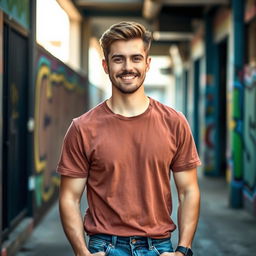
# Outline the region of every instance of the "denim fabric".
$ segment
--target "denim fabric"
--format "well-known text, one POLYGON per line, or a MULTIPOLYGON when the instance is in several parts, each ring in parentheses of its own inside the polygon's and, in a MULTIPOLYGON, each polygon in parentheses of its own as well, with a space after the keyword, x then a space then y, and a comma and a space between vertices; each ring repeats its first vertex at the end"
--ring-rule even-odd
POLYGON ((172 244, 170 238, 161 239, 157 239, 142 237, 135 236, 129 237, 123 237, 107 235, 99 234, 101 235, 94 235, 90 236, 89 243, 89 251, 92 253, 101 252, 105 252, 105 256, 158 256, 165 252, 173 252, 172 244))

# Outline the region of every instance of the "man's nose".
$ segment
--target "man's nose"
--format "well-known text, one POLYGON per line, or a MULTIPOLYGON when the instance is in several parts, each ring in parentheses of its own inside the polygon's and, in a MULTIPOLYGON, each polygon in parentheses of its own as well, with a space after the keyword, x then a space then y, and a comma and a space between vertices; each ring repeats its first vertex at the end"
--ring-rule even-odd
POLYGON ((132 62, 130 60, 126 60, 125 63, 124 67, 126 71, 127 70, 132 70, 132 62))

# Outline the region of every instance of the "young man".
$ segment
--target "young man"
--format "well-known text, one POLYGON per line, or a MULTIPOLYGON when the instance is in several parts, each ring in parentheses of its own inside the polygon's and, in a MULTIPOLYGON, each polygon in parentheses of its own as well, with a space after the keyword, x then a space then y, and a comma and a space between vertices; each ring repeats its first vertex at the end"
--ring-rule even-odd
POLYGON ((157 255, 168 256, 175 256, 192 255, 191 246, 198 220, 200 199, 196 168, 200 162, 189 126, 185 118, 181 113, 150 98, 145 95, 143 83, 150 66, 150 58, 148 54, 151 42, 151 34, 140 24, 133 22, 122 22, 113 26, 103 34, 100 41, 105 57, 102 64, 112 83, 112 96, 108 99, 80 117, 74 119, 65 137, 60 161, 58 167, 58 171, 61 175, 60 200, 60 214, 65 232, 77 256, 101 255, 118 256, 153 256, 157 255), (176 227, 170 217, 172 210, 172 203, 170 185, 170 170, 172 170, 179 197, 178 223, 179 229, 179 246, 174 252, 170 239, 171 233, 176 227), (80 200, 85 187, 87 188, 88 207, 83 224, 80 209, 80 200), (84 237, 84 229, 90 237, 89 245, 87 248, 84 237))

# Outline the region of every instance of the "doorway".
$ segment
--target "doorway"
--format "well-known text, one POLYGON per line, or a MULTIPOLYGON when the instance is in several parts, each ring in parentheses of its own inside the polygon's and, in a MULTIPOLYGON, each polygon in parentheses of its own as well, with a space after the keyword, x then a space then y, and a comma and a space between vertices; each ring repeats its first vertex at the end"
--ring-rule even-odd
POLYGON ((228 51, 227 42, 227 38, 218 44, 218 72, 217 95, 217 129, 216 133, 217 137, 216 151, 217 155, 217 173, 222 176, 226 175, 227 165, 227 158, 226 154, 227 146, 227 49, 228 51))
POLYGON ((3 235, 6 236, 11 230, 27 213, 27 202, 28 188, 27 190, 28 173, 26 163, 27 153, 27 141, 26 137, 27 129, 26 130, 27 117, 28 65, 28 39, 24 36, 12 28, 9 24, 4 24, 4 53, 3 94, 3 160, 2 164, 3 176, 3 217, 2 221, 3 225, 3 235))
POLYGON ((194 97, 193 112, 193 134, 195 142, 197 149, 198 152, 200 152, 200 59, 196 59, 194 63, 194 89, 193 93, 194 97))

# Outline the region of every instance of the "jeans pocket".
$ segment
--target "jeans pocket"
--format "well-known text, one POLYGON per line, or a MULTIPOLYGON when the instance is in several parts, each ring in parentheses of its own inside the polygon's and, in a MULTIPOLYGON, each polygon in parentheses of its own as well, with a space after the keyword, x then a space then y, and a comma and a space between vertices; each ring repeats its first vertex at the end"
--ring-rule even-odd
POLYGON ((152 249, 156 254, 157 255, 159 256, 161 254, 155 246, 152 246, 152 249))
POLYGON ((88 249, 90 252, 90 253, 105 252, 105 256, 109 255, 110 251, 113 247, 111 243, 108 242, 103 239, 95 238, 90 238, 89 242, 88 249))
POLYGON ((112 244, 108 244, 106 247, 105 252, 105 256, 110 255, 110 253, 113 248, 112 244))
POLYGON ((154 242, 153 246, 155 251, 160 255, 165 252, 169 252, 169 253, 174 251, 172 245, 171 240, 169 239, 165 239, 161 241, 154 242))

